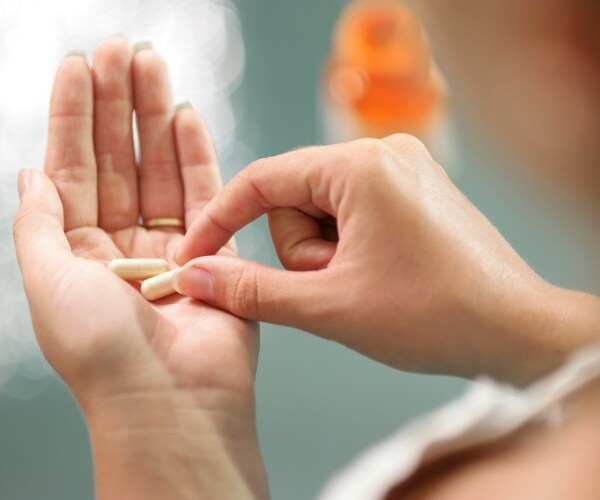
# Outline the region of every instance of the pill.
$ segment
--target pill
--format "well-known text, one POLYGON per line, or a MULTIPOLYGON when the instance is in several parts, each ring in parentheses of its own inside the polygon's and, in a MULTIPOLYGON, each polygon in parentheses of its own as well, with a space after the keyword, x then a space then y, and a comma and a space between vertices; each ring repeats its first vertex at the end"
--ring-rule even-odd
POLYGON ((176 269, 163 273, 143 281, 141 288, 142 295, 148 300, 153 301, 167 296, 176 293, 172 285, 172 278, 177 269, 176 269))
POLYGON ((113 259, 108 265, 109 269, 121 278, 129 280, 143 280, 160 274, 169 271, 169 264, 163 259, 141 258, 139 259, 113 259))

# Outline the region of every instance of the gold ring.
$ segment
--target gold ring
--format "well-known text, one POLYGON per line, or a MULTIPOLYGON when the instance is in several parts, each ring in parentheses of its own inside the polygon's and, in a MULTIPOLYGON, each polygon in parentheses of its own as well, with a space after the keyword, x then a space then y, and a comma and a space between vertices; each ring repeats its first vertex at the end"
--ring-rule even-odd
POLYGON ((157 218, 152 218, 144 221, 143 226, 146 228, 175 227, 184 227, 185 225, 184 220, 180 218, 170 217, 159 217, 157 218))

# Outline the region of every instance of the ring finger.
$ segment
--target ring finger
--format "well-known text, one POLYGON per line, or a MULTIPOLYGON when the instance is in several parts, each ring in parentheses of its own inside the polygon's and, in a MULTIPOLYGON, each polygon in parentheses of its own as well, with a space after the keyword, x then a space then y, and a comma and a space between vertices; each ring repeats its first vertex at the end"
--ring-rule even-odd
POLYGON ((134 100, 138 127, 140 150, 139 190, 141 215, 146 220, 165 217, 182 219, 184 214, 183 203, 183 189, 178 164, 172 125, 173 113, 172 97, 165 64, 156 52, 147 44, 139 44, 133 58, 133 78, 134 100))

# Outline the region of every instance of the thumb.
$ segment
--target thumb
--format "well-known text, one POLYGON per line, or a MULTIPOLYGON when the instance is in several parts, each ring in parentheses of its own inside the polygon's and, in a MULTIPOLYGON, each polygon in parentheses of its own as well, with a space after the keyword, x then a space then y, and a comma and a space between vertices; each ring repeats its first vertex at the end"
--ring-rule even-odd
POLYGON ((69 244, 64 233, 63 222, 63 208, 58 194, 54 185, 50 179, 40 172, 24 169, 19 174, 18 186, 21 200, 19 208, 14 221, 13 232, 18 260, 26 286, 37 280, 41 283, 49 276, 51 271, 64 264, 71 255, 69 244))
POLYGON ((173 286, 178 293, 190 296, 246 319, 275 323, 300 328, 318 333, 331 315, 331 299, 327 296, 331 277, 328 270, 297 272, 279 270, 261 264, 236 257, 220 256, 209 256, 194 259, 187 263, 173 278, 173 286))

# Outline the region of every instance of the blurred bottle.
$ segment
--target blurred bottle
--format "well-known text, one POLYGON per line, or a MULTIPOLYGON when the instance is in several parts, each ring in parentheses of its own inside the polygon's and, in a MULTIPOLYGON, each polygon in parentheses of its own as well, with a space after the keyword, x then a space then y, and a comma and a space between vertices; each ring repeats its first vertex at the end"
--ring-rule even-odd
POLYGON ((340 142, 362 137, 383 137, 398 132, 408 133, 416 136, 428 146, 438 161, 445 159, 438 156, 447 156, 449 141, 446 126, 446 107, 447 95, 445 84, 431 57, 424 29, 413 10, 400 0, 353 0, 343 11, 334 30, 330 55, 325 64, 322 82, 322 104, 323 130, 326 142, 340 142))

